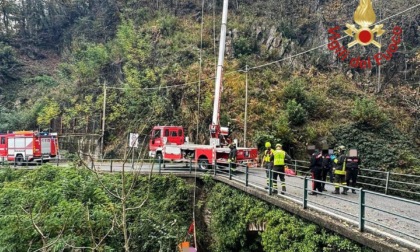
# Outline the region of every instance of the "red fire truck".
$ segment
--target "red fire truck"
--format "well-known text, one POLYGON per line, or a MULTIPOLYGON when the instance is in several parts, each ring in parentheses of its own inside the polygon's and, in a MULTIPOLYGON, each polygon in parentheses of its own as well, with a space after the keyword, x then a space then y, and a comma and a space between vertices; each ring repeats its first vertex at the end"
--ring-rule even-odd
MULTIPOLYGON (((205 145, 193 144, 186 141, 184 131, 182 126, 154 126, 151 132, 149 146, 149 156, 163 160, 179 162, 188 162, 189 160, 198 163, 200 169, 206 169, 209 164, 227 164, 230 150, 228 146, 231 142, 230 135, 230 131, 228 127, 221 127, 219 119, 221 86, 226 36, 226 26, 228 5, 228 1, 224 0, 221 32, 220 39, 218 64, 217 68, 215 86, 215 92, 212 123, 209 128, 210 132, 210 145, 205 145)), ((256 165, 258 153, 256 148, 237 147, 237 163, 249 164, 256 165)))
POLYGON ((28 162, 40 162, 42 161, 47 162, 57 157, 58 153, 58 141, 56 133, 49 133, 29 131, 17 131, 10 133, 0 134, 0 161, 10 161, 16 163, 16 165, 22 165, 28 162))
MULTIPOLYGON (((189 162, 190 161, 198 163, 200 169, 207 169, 209 165, 215 162, 220 165, 227 165, 228 158, 230 150, 227 144, 229 141, 221 144, 219 139, 213 138, 210 145, 202 145, 190 143, 184 140, 189 138, 185 137, 183 127, 181 126, 156 126, 153 127, 149 142, 149 156, 157 159, 161 161, 189 162)), ((257 160, 258 152, 256 148, 237 147, 237 162, 251 166, 255 166, 257 160)))

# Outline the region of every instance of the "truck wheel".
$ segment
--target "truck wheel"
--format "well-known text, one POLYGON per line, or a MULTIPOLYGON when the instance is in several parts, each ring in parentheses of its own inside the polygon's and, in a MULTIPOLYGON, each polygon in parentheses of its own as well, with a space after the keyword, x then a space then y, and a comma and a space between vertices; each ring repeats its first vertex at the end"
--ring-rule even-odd
POLYGON ((15 158, 15 162, 17 166, 22 166, 24 161, 23 158, 23 156, 21 155, 17 155, 15 158))
POLYGON ((199 158, 198 163, 198 167, 203 170, 207 170, 209 167, 209 163, 207 159, 208 158, 199 158))

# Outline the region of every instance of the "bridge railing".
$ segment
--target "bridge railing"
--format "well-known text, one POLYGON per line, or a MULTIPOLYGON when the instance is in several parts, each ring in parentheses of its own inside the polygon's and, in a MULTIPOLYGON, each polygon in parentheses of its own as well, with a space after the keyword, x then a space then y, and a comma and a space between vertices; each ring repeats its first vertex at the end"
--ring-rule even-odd
MULTIPOLYGON (((363 185, 363 188, 382 193, 418 200, 420 200, 420 175, 410 174, 406 174, 382 171, 362 168, 360 169, 361 173, 358 177, 358 184, 363 185)), ((309 166, 310 162, 302 160, 293 160, 287 165, 291 168, 299 175, 306 175, 310 176, 309 166)))
MULTIPOLYGON (((358 184, 364 188, 369 190, 387 194, 416 200, 420 200, 420 175, 413 175, 390 172, 368 169, 361 169, 361 175, 358 176, 358 184)), ((141 163, 146 162, 155 162, 161 169, 165 168, 167 163, 158 164, 157 160, 153 159, 133 159, 130 158, 126 159, 107 159, 89 160, 85 162, 91 169, 94 166, 109 166, 111 172, 116 168, 121 167, 124 162, 126 167, 133 166, 137 166, 141 163)), ((310 176, 309 165, 310 162, 303 160, 292 160, 288 165, 290 169, 294 170, 297 175, 306 176, 304 175, 310 176)), ((15 163, 12 162, 2 161, 0 165, 17 167, 15 163)), ((25 161, 24 166, 32 165, 25 161)), ((187 169, 190 166, 186 164, 187 169)), ((53 161, 54 165, 57 161, 53 161)), ((242 164, 238 164, 239 167, 242 164)))
POLYGON ((306 176, 298 175, 292 176, 285 173, 262 169, 257 169, 264 172, 257 173, 247 167, 239 167, 235 170, 214 168, 212 172, 217 176, 223 176, 243 184, 266 191, 268 195, 277 195, 276 190, 281 191, 281 181, 274 182, 274 174, 286 176, 285 182, 287 190, 279 197, 285 197, 302 205, 304 209, 310 208, 334 216, 358 227, 359 231, 363 232, 366 230, 375 233, 384 237, 389 237, 412 248, 420 249, 420 237, 417 232, 420 228, 420 221, 418 213, 418 209, 420 209, 420 202, 384 194, 359 188, 340 185, 339 190, 347 189, 349 193, 354 190, 357 197, 342 197, 344 195, 321 192, 317 192, 309 185, 316 182, 325 183, 329 188, 337 186, 329 182, 316 180, 306 176), (310 192, 323 197, 309 197, 310 192), (279 186, 275 188, 276 182, 279 186), (243 172, 245 176, 241 175, 243 172))

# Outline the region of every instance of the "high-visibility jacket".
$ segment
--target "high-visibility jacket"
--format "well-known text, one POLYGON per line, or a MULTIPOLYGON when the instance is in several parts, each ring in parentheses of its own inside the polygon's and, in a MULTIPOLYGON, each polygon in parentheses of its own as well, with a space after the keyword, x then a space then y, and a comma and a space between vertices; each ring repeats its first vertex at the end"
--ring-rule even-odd
POLYGON ((273 154, 274 156, 274 163, 275 167, 277 165, 285 165, 285 161, 286 153, 284 150, 275 150, 273 154))
POLYGON ((266 150, 265 150, 263 158, 264 162, 271 162, 272 160, 273 155, 273 151, 272 149, 268 149, 266 150))
POLYGON ((347 158, 343 155, 338 158, 337 160, 337 157, 334 161, 335 164, 337 164, 337 166, 334 173, 338 175, 345 175, 346 173, 346 162, 345 158, 347 158))

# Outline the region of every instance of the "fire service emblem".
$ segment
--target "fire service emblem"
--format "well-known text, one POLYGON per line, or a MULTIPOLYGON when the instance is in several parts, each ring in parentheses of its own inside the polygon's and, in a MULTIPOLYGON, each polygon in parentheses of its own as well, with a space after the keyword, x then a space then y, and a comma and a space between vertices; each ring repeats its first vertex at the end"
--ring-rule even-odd
POLYGON ((379 48, 382 47, 380 43, 374 40, 374 35, 381 36, 385 32, 382 28, 383 24, 379 25, 375 25, 373 29, 368 28, 376 21, 376 16, 373 9, 371 0, 360 0, 359 6, 357 8, 354 14, 354 20, 361 28, 356 28, 355 24, 346 24, 347 30, 345 30, 345 33, 350 36, 353 36, 355 40, 348 44, 348 48, 352 47, 358 43, 364 46, 368 45, 372 43, 379 48))
MULTIPOLYGON (((372 4, 372 0, 360 0, 359 4, 354 13, 354 22, 358 25, 352 24, 346 24, 347 29, 343 32, 354 39, 354 40, 347 44, 347 48, 345 47, 338 41, 341 37, 340 33, 338 33, 341 27, 337 26, 329 29, 328 32, 330 36, 329 37, 328 49, 334 52, 341 61, 347 60, 349 57, 349 53, 348 49, 358 44, 362 46, 367 46, 371 44, 381 49, 381 44, 374 39, 382 35, 386 32, 383 28, 384 24, 374 25, 376 17, 372 4)), ((396 25, 392 31, 392 38, 391 36, 392 43, 389 45, 384 53, 380 52, 376 53, 373 58, 369 56, 363 59, 360 57, 354 57, 350 59, 350 67, 355 68, 371 68, 374 61, 378 67, 384 61, 389 61, 392 57, 394 53, 398 50, 398 45, 401 43, 402 29, 396 25)))

